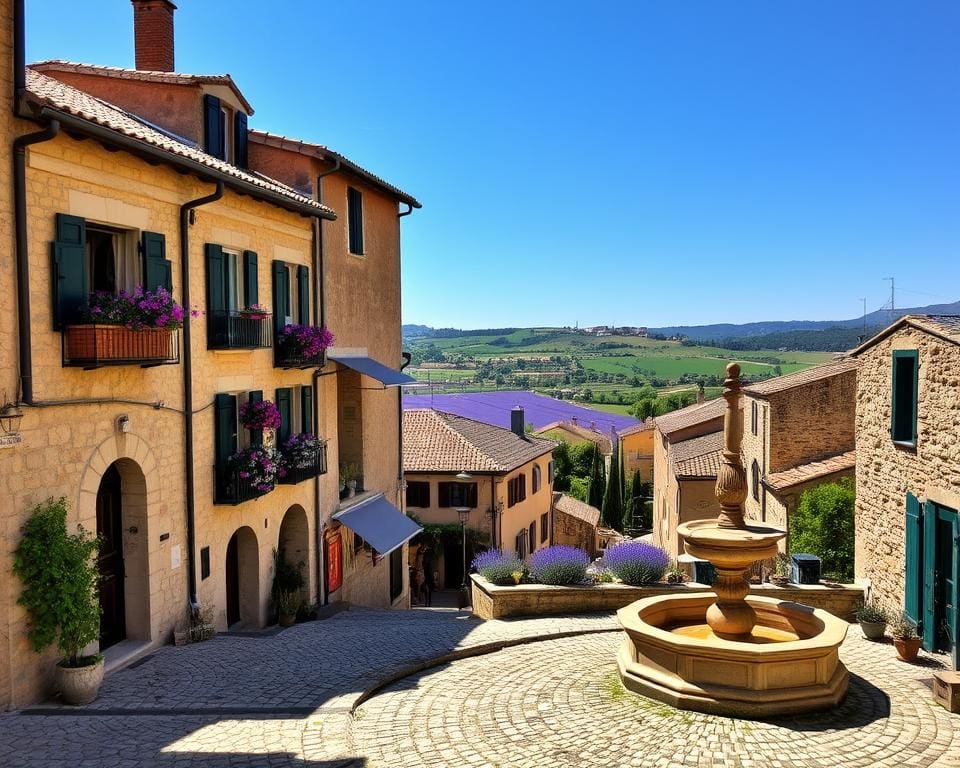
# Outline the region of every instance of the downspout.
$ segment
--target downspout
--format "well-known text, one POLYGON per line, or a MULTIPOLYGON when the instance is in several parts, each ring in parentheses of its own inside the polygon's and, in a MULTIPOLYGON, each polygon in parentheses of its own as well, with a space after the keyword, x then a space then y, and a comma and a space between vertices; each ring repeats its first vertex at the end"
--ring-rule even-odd
MULTIPOLYGON (((34 396, 32 372, 32 347, 29 262, 28 254, 26 200, 26 147, 54 139, 60 132, 60 122, 52 119, 45 129, 18 137, 13 141, 13 159, 15 226, 15 256, 17 268, 18 334, 20 400, 27 405, 34 405, 34 396)), ((22 29, 18 29, 18 34, 22 34, 22 29)))
POLYGON ((13 108, 15 114, 19 114, 20 105, 26 88, 25 41, 25 19, 24 0, 14 0, 13 7, 14 18, 13 43, 13 66, 14 70, 13 89, 13 108))
POLYGON ((184 309, 183 331, 184 353, 183 357, 185 432, 185 470, 189 599, 191 610, 196 611, 199 607, 197 593, 195 543, 196 539, 195 520, 195 487, 194 454, 191 326, 190 306, 189 227, 192 222, 194 209, 221 199, 224 193, 223 181, 217 181, 215 191, 209 195, 184 203, 180 208, 180 242, 182 297, 184 309))

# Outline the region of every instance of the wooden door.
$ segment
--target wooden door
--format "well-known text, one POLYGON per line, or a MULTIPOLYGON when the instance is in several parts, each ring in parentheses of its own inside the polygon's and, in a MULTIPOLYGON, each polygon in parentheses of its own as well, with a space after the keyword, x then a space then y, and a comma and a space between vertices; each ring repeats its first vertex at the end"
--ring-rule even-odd
POLYGON ((227 548, 225 568, 226 585, 227 621, 228 627, 240 621, 241 616, 240 611, 239 555, 238 536, 236 532, 231 538, 227 548))
POLYGON ((933 504, 935 512, 935 527, 936 533, 932 616, 934 637, 934 649, 946 652, 954 651, 956 644, 957 610, 957 513, 953 510, 933 504))
POLYGON ((101 611, 100 640, 100 650, 105 649, 126 638, 124 587, 123 538, 121 491, 121 478, 115 466, 111 465, 104 474, 97 495, 97 534, 100 540, 98 556, 99 584, 99 599, 101 611))

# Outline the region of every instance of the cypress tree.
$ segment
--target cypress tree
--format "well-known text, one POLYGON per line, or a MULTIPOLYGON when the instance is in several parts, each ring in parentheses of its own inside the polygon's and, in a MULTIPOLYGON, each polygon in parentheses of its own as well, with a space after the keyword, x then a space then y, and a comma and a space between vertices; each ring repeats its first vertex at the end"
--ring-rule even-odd
POLYGON ((594 446, 591 466, 588 497, 588 503, 592 506, 600 508, 603 500, 603 495, 604 481, 602 472, 603 468, 603 461, 598 447, 594 446))
POLYGON ((623 509, 620 491, 620 473, 616 466, 611 466, 605 493, 603 498, 601 510, 601 524, 621 532, 623 531, 623 509))

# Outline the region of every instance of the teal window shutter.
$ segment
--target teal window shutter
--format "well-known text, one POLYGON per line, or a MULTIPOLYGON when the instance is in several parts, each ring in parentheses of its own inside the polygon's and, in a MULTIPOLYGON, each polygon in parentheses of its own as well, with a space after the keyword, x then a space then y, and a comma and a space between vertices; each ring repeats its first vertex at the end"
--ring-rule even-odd
POLYGON ((68 324, 78 322, 81 318, 82 309, 87 303, 89 295, 89 278, 87 271, 85 219, 65 214, 56 214, 55 229, 56 238, 52 245, 52 282, 53 328, 58 331, 68 324))
POLYGON ((143 286, 146 291, 152 291, 162 286, 169 292, 172 292, 172 263, 166 259, 165 248, 165 235, 151 232, 143 232, 141 236, 141 248, 143 260, 143 286))
POLYGON ((309 268, 299 264, 297 271, 297 282, 299 317, 300 324, 305 325, 310 325, 310 297, 309 268))
POLYGON ((224 133, 223 116, 221 110, 220 99, 207 93, 204 97, 204 147, 207 154, 224 160, 224 133))
POLYGON ((246 114, 238 110, 234 115, 234 164, 241 168, 247 168, 249 164, 248 161, 248 119, 246 114))
POLYGON ((922 619, 923 549, 923 517, 922 506, 915 495, 908 491, 906 499, 905 536, 905 584, 904 607, 906 613, 915 622, 920 623, 922 619))
POLYGON ((282 330, 286 322, 285 318, 290 314, 290 296, 289 273, 285 262, 274 260, 272 264, 272 278, 273 300, 274 324, 277 331, 282 330))
POLYGON ((276 405, 280 413, 281 419, 281 425, 278 434, 278 439, 281 444, 290 437, 292 424, 291 395, 291 388, 277 388, 275 393, 276 399, 276 405))
POLYGON ((301 432, 307 434, 314 434, 313 417, 313 390, 311 386, 303 386, 300 391, 301 393, 301 432))
POLYGON ((916 445, 917 435, 918 388, 919 378, 918 350, 895 350, 892 354, 891 438, 894 442, 916 445))
POLYGON ((206 255, 207 291, 207 313, 222 313, 227 309, 226 285, 226 266, 224 254, 220 245, 207 243, 205 247, 206 255))
MULTIPOLYGON (((259 446, 263 444, 263 431, 250 429, 251 444, 259 446)), ((257 403, 263 401, 263 394, 262 390, 249 391, 248 399, 250 403, 257 403)))
POLYGON ((936 640, 935 612, 936 560, 936 526, 937 516, 935 507, 930 501, 923 504, 922 517, 923 539, 921 549, 923 554, 922 567, 922 600, 921 631, 924 649, 930 651, 934 649, 936 640))
POLYGON ((230 394, 216 394, 214 403, 215 417, 215 458, 218 465, 222 466, 226 464, 227 459, 237 451, 237 404, 235 396, 230 394))
POLYGON ((248 250, 243 252, 244 284, 243 288, 244 296, 244 303, 247 308, 259 303, 258 292, 258 260, 257 253, 248 250))

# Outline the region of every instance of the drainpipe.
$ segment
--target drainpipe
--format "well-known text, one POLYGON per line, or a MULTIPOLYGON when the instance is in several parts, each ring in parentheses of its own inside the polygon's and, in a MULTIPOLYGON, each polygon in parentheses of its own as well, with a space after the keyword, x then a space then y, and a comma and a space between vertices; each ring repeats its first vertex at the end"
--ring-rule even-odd
POLYGON ((185 433, 185 467, 189 600, 191 611, 199 609, 195 562, 195 493, 192 366, 189 252, 189 228, 192 223, 194 209, 221 199, 224 193, 224 183, 217 180, 215 192, 185 203, 180 208, 180 242, 182 297, 184 309, 183 332, 184 354, 183 358, 185 433))
POLYGON ((14 0, 13 7, 14 18, 13 43, 13 65, 14 69, 13 90, 13 103, 14 113, 18 115, 21 100, 26 88, 25 53, 25 19, 24 0, 14 0))
MULTIPOLYGON (((18 338, 20 392, 20 400, 27 405, 34 405, 34 396, 32 372, 32 349, 29 264, 28 253, 26 199, 26 147, 35 144, 52 140, 60 133, 60 122, 52 119, 45 128, 37 132, 17 137, 13 143, 13 170, 15 221, 15 255, 17 270, 18 338)), ((18 24, 18 34, 22 36, 22 24, 18 24)))

